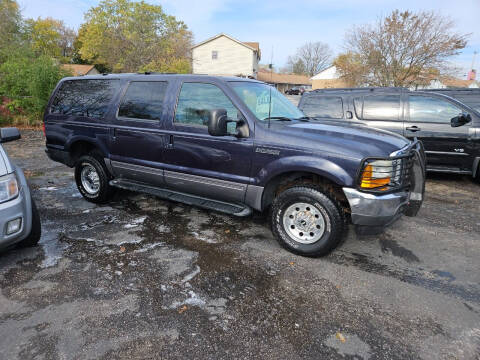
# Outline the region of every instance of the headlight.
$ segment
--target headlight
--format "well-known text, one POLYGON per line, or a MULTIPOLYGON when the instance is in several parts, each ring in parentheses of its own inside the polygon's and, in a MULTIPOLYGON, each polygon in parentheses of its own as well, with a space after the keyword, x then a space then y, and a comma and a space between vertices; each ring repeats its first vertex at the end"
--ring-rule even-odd
POLYGON ((373 189, 383 191, 389 190, 391 188, 400 185, 401 179, 402 159, 397 159, 393 160, 374 160, 366 162, 362 171, 360 182, 360 187, 366 189, 373 189))
POLYGON ((14 198, 18 196, 19 190, 17 180, 15 175, 13 174, 8 174, 8 175, 0 177, 0 203, 5 202, 14 198))

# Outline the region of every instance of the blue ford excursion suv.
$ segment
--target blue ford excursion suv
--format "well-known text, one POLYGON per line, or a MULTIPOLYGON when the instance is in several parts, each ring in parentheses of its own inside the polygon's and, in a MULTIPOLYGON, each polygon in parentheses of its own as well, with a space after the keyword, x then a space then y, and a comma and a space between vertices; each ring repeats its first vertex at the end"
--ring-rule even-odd
POLYGON ((53 93, 45 113, 46 151, 50 158, 75 168, 75 178, 79 190, 86 200, 97 203, 107 202, 114 187, 143 192, 167 199, 240 216, 247 216, 253 211, 269 211, 272 230, 281 245, 294 253, 310 256, 322 256, 335 248, 341 239, 347 221, 353 222, 359 232, 368 233, 378 232, 403 214, 415 216, 421 206, 424 190, 425 160, 421 143, 389 132, 376 130, 363 126, 345 126, 313 122, 276 90, 266 84, 250 79, 193 75, 147 74, 115 74, 62 79, 53 93))

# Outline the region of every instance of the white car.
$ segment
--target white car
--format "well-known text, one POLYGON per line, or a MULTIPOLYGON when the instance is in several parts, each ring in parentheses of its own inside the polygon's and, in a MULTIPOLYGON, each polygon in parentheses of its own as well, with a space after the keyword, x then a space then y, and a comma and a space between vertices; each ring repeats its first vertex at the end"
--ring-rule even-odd
POLYGON ((39 214, 35 204, 31 196, 29 188, 22 170, 11 162, 1 144, 7 142, 20 139, 20 133, 18 129, 14 128, 1 128, 0 131, 0 250, 16 245, 22 247, 35 246, 39 241, 41 234, 41 226, 39 214))

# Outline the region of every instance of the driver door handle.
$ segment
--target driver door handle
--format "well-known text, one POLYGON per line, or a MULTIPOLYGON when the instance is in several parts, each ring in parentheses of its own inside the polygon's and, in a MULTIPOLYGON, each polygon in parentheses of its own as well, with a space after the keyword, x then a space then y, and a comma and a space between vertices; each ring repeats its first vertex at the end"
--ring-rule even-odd
POLYGON ((422 129, 416 126, 412 126, 410 127, 406 127, 406 130, 414 132, 420 131, 422 129))

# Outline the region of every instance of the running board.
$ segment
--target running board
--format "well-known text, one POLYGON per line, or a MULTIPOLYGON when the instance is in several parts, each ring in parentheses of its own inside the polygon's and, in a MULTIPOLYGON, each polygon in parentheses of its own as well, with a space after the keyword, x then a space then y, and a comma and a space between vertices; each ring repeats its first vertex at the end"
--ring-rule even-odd
POLYGON ((472 171, 467 170, 463 170, 459 168, 451 168, 443 167, 427 166, 427 167, 426 171, 429 172, 448 173, 457 174, 468 175, 472 175, 472 171))
POLYGON ((108 182, 111 186, 131 191, 147 193, 163 199, 174 201, 207 209, 225 213, 236 216, 243 217, 250 215, 252 213, 252 209, 245 205, 236 204, 219 201, 197 196, 174 191, 167 189, 150 186, 142 183, 139 183, 122 179, 115 179, 108 182))

